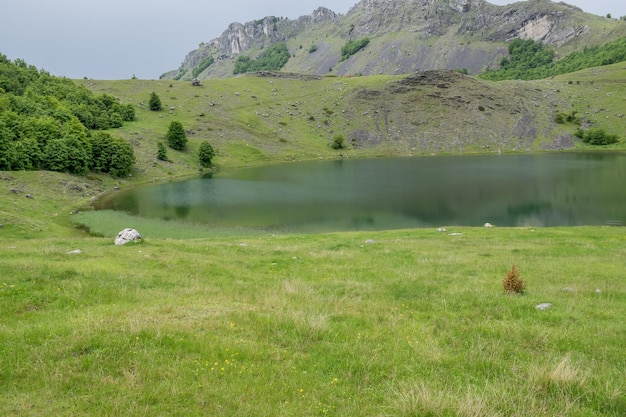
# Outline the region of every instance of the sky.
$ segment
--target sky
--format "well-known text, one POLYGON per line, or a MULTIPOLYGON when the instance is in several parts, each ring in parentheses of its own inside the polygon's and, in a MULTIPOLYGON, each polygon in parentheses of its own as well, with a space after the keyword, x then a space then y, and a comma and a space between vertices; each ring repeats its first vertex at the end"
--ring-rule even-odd
MULTIPOLYGON (((179 67, 187 53, 197 48, 200 43, 209 41, 221 35, 231 22, 243 23, 268 16, 294 18, 310 14, 321 5, 343 15, 360 0, 228 0, 219 2, 206 0, 3 0, 0 30, 0 53, 11 59, 24 59, 27 63, 52 74, 76 79, 85 77, 95 79, 128 79, 134 76, 143 79, 158 79, 161 74, 179 67)), ((605 16, 609 13, 614 17, 626 16, 626 0, 568 0, 567 3, 577 6, 587 12, 605 16)), ((504 5, 514 2, 509 0, 489 0, 494 4, 504 5)))

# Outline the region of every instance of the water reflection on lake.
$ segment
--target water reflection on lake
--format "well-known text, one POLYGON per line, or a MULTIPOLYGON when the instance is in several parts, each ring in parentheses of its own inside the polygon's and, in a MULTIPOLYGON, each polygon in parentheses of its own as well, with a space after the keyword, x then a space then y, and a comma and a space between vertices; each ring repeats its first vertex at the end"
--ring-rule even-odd
POLYGON ((246 169, 222 173, 212 178, 197 179, 119 192, 97 203, 97 208, 119 210, 143 217, 181 220, 224 228, 247 228, 289 231, 372 230, 459 225, 478 226, 488 222, 501 226, 542 226, 623 224, 626 220, 626 153, 550 153, 546 154, 518 155, 445 156, 410 158, 392 158, 304 162, 246 169))

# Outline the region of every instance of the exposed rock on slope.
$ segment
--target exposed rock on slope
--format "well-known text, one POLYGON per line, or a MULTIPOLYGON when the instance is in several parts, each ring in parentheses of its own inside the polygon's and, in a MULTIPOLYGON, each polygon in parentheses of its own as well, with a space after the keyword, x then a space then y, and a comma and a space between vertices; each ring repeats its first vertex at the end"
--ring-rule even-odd
MULTIPOLYGON (((411 152, 451 152, 469 149, 499 150, 524 149, 531 148, 538 137, 551 134, 539 131, 546 120, 537 120, 538 103, 545 101, 542 93, 526 88, 516 88, 513 84, 507 87, 509 93, 514 90, 516 99, 512 100, 492 84, 451 71, 433 70, 413 74, 392 83, 381 89, 361 89, 350 93, 345 99, 351 103, 351 111, 368 115, 369 125, 350 132, 349 137, 352 144, 357 147, 380 145, 386 143, 396 147, 401 146, 411 152)), ((547 147, 555 147, 547 142, 547 147)))

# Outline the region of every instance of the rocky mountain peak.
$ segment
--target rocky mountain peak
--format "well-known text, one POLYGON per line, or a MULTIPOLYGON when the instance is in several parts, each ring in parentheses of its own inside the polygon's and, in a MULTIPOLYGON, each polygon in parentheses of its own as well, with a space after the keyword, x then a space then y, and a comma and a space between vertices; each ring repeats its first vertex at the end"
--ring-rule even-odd
POLYGON ((517 38, 539 41, 556 48, 572 49, 602 43, 626 35, 626 22, 592 15, 566 3, 547 0, 520 1, 504 6, 494 5, 485 0, 360 0, 344 16, 320 6, 310 14, 294 19, 287 19, 270 16, 246 23, 232 23, 219 37, 201 45, 198 49, 189 53, 178 70, 163 75, 167 78, 190 78, 197 73, 199 78, 232 76, 235 59, 241 54, 258 53, 265 48, 279 42, 286 43, 292 56, 285 67, 287 71, 323 75, 332 71, 336 75, 387 73, 394 74, 433 69, 463 69, 472 75, 488 67, 494 68, 507 53, 506 43, 517 38), (341 58, 341 48, 347 41, 369 37, 367 51, 345 60, 341 58), (206 69, 202 65, 209 57, 213 63, 206 69))
POLYGON ((308 16, 302 16, 299 20, 303 19, 307 21, 309 17, 311 23, 319 23, 335 19, 338 15, 330 9, 323 7, 319 7, 308 16))

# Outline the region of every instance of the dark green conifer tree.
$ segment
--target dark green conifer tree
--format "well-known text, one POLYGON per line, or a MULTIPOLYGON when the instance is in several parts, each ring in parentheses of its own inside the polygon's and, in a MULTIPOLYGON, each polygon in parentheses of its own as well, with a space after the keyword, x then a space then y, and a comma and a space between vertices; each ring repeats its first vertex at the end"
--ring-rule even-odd
POLYGON ((152 111, 158 111, 162 110, 162 106, 161 101, 159 97, 155 92, 151 92, 151 93, 149 101, 149 109, 152 111))
POLYGON ((157 145, 157 159, 164 161, 168 161, 167 151, 166 147, 162 141, 159 141, 157 145))
POLYGON ((200 146, 198 155, 201 166, 206 167, 211 167, 212 163, 212 159, 215 157, 215 152, 212 146, 208 141, 203 141, 200 146))
POLYGON ((187 139, 185 131, 181 122, 176 121, 172 121, 169 126, 169 128, 166 137, 169 147, 175 150, 181 151, 185 149, 187 143, 187 139))

